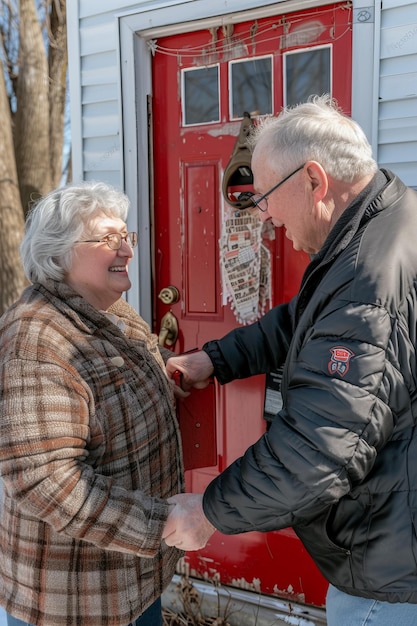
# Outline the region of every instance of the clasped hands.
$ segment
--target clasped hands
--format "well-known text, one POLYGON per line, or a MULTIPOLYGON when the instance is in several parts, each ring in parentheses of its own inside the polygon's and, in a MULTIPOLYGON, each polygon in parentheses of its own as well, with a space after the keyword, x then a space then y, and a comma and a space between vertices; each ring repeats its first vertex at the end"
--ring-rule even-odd
POLYGON ((174 546, 184 551, 197 550, 203 548, 216 529, 209 521, 204 514, 202 504, 202 494, 183 493, 185 494, 176 494, 168 499, 168 503, 171 507, 169 513, 162 537, 168 546, 174 546))

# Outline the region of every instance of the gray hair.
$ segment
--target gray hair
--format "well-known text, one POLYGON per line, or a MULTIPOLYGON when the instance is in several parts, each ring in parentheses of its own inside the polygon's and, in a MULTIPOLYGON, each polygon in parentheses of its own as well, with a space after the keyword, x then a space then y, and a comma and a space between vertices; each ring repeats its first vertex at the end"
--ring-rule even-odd
POLYGON ((337 180, 349 183, 377 171, 378 167, 372 155, 372 149, 361 127, 353 120, 342 112, 330 95, 326 94, 321 96, 310 96, 307 102, 294 106, 285 108, 277 117, 263 117, 249 138, 250 145, 253 150, 258 146, 260 151, 269 158, 271 166, 281 170, 284 162, 289 171, 309 160, 318 161, 329 175, 337 180))
POLYGON ((124 193, 106 183, 92 181, 68 185, 50 192, 33 205, 28 215, 25 228, 25 234, 20 248, 24 270, 30 282, 43 282, 47 279, 62 280, 71 266, 73 254, 74 243, 80 239, 85 232, 86 226, 91 219, 102 213, 110 217, 115 217, 126 221, 129 205, 129 199, 124 193))

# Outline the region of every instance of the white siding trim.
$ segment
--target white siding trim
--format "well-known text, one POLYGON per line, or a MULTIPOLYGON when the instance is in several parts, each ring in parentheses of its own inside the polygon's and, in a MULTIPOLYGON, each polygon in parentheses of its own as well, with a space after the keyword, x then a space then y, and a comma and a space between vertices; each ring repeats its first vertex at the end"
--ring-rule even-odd
POLYGON ((354 0, 353 5, 353 23, 352 60, 352 116, 362 127, 372 147, 374 156, 377 160, 378 144, 378 84, 379 62, 379 33, 380 11, 380 0, 354 0), (371 18, 366 19, 368 12, 371 18))
POLYGON ((123 126, 121 133, 124 137, 124 172, 125 190, 130 199, 132 207, 128 221, 129 230, 138 231, 139 243, 136 252, 138 263, 131 263, 129 272, 132 284, 127 296, 129 302, 142 316, 152 326, 152 304, 151 237, 149 185, 147 94, 151 94, 151 68, 149 54, 144 40, 137 36, 129 20, 120 20, 121 82, 121 88, 123 107, 123 126))
POLYGON ((72 155, 72 175, 74 181, 81 181, 83 172, 82 159, 83 152, 82 147, 83 140, 82 135, 82 108, 81 85, 81 59, 79 29, 79 7, 78 3, 72 3, 72 10, 67 9, 68 55, 70 60, 68 73, 70 92, 71 143, 72 155))

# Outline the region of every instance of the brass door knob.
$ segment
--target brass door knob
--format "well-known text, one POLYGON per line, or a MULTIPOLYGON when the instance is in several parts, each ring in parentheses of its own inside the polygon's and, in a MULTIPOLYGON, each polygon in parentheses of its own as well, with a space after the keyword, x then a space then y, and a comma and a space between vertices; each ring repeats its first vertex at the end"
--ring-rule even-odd
POLYGON ((179 290, 173 286, 163 287, 158 296, 158 298, 165 304, 172 304, 178 302, 180 299, 180 295, 179 290))

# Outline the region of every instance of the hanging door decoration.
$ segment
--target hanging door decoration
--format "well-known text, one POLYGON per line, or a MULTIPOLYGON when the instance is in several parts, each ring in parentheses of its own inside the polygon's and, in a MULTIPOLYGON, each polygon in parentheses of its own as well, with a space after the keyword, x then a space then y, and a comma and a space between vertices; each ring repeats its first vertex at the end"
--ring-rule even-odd
POLYGON ((271 304, 271 283, 270 252, 262 243, 262 224, 251 200, 253 193, 253 176, 251 166, 251 153, 247 142, 254 125, 250 113, 244 112, 238 137, 223 176, 222 191, 226 206, 219 245, 222 274, 223 296, 224 303, 229 302, 239 324, 248 324, 255 321, 264 314, 267 304, 271 304))

